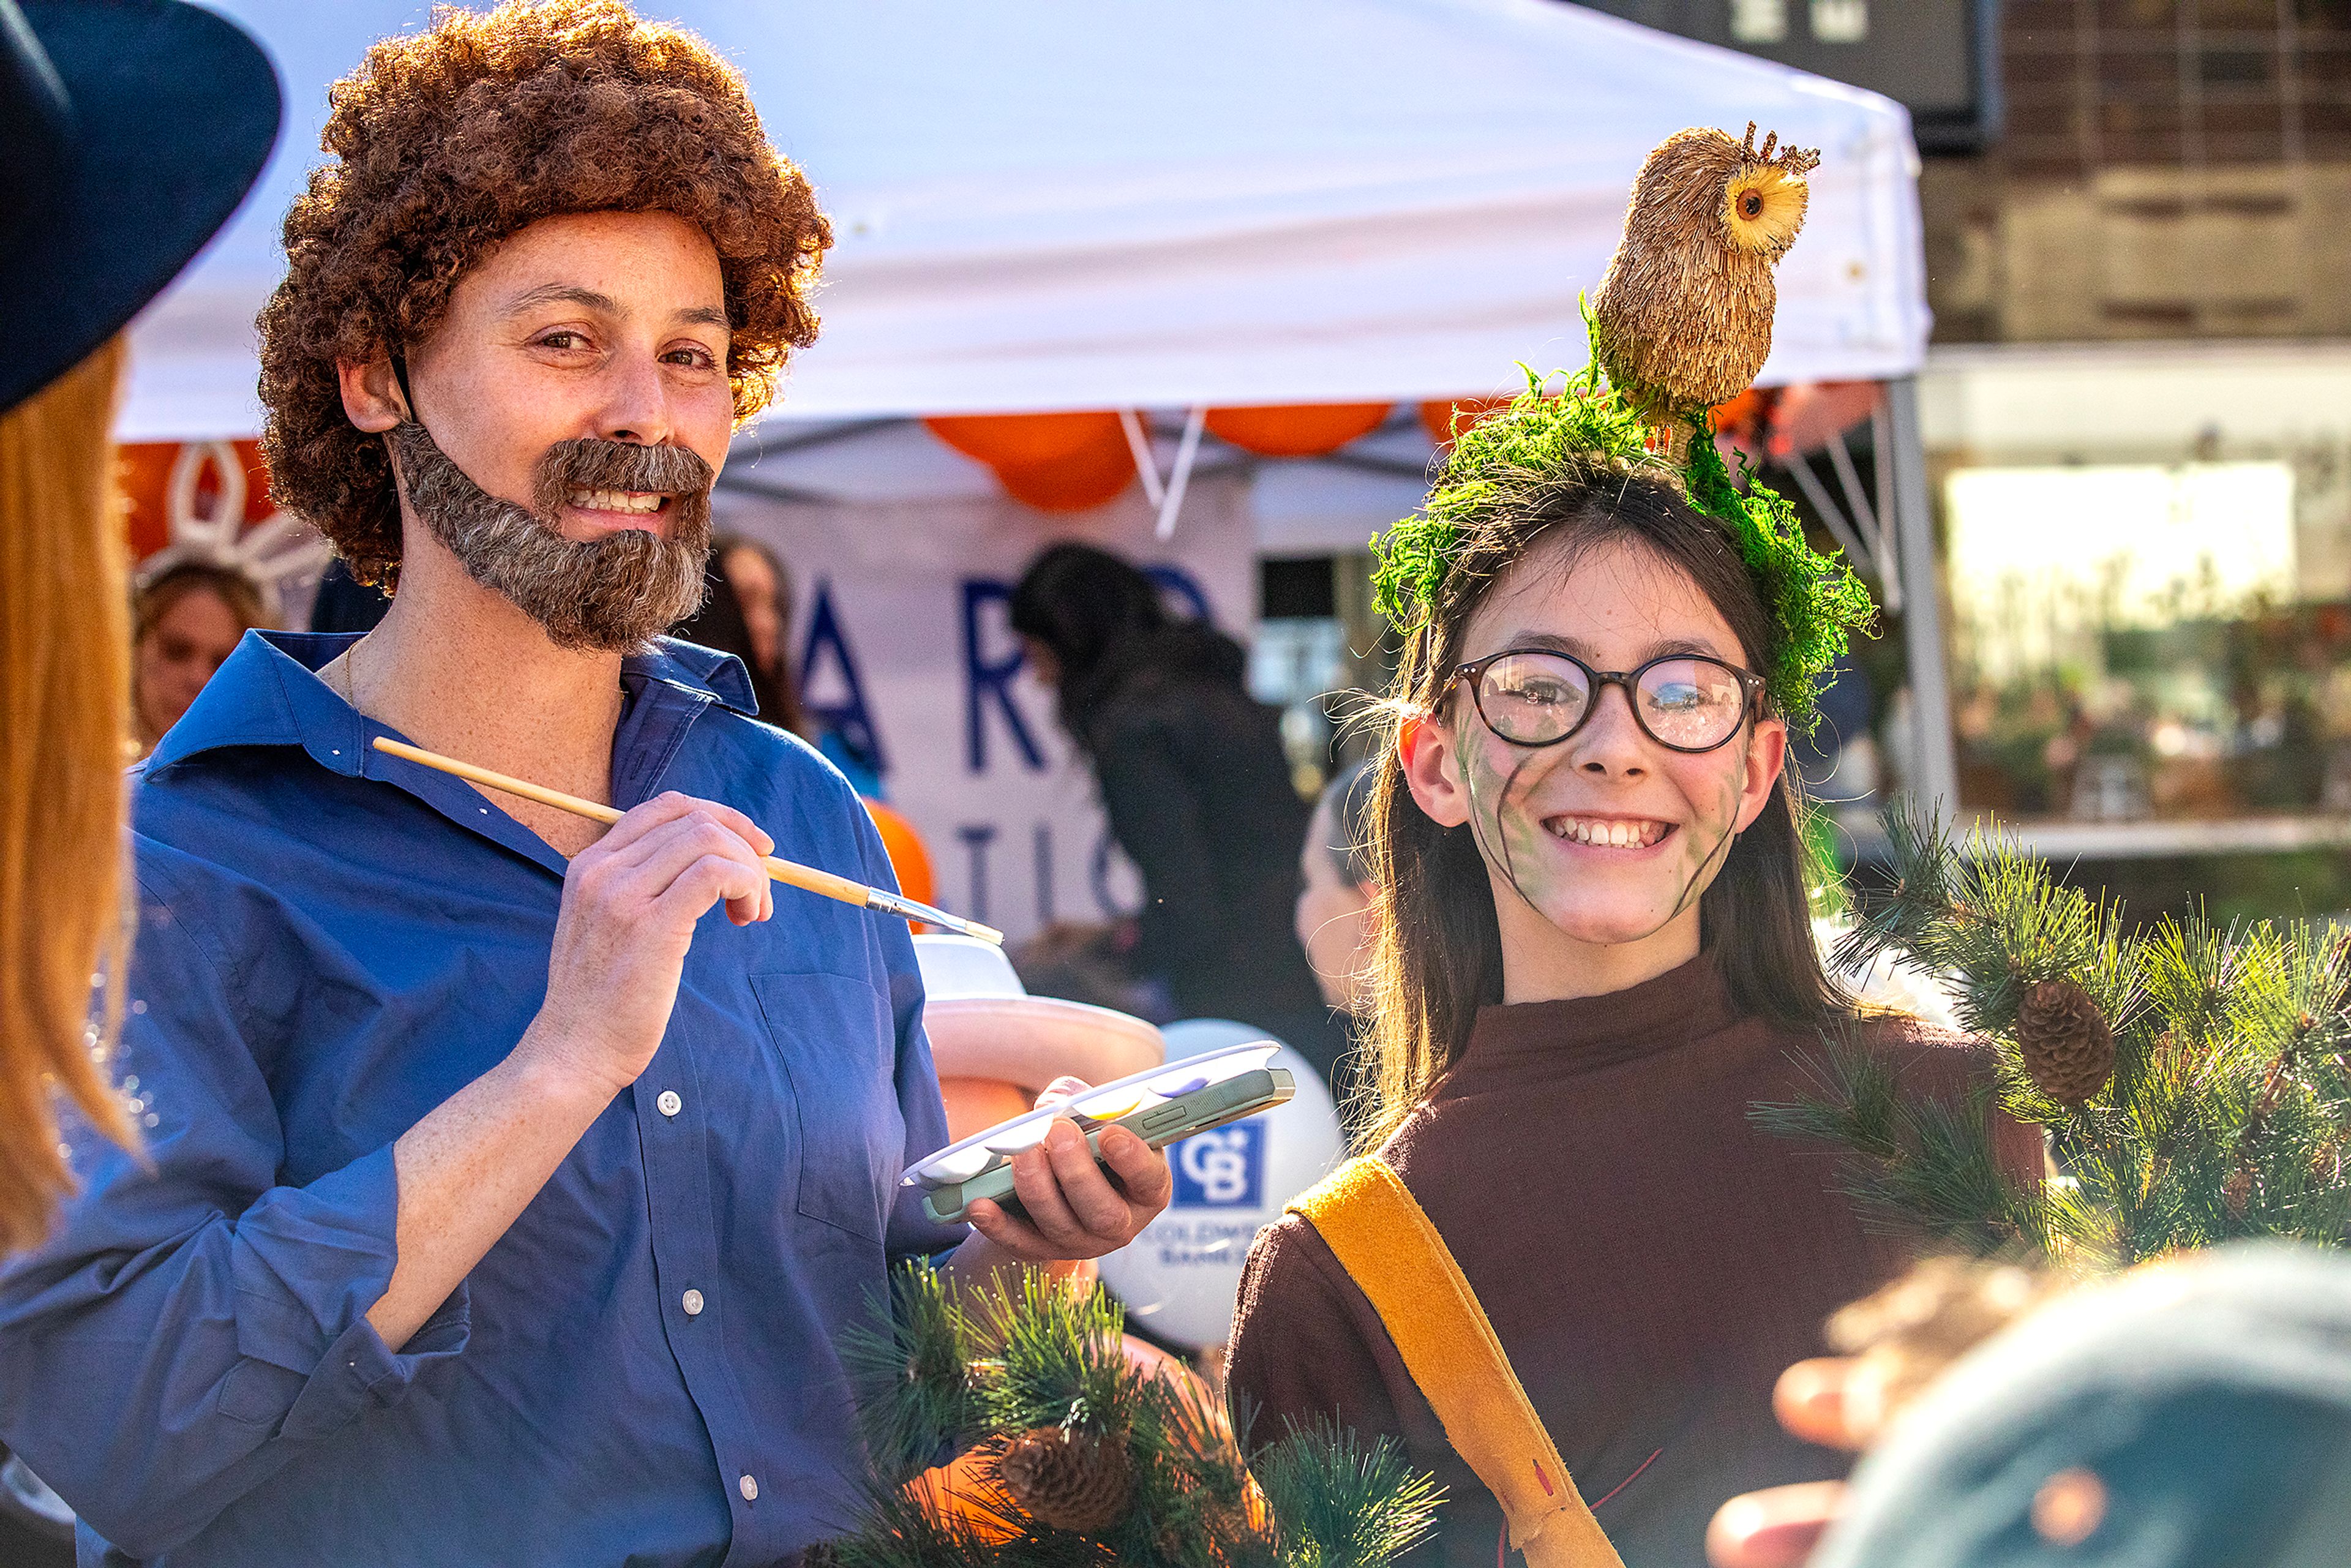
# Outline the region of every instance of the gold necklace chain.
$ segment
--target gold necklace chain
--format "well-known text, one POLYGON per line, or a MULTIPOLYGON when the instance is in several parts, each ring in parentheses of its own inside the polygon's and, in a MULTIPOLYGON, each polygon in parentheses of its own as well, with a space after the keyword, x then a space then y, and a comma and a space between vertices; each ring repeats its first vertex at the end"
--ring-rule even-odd
POLYGON ((358 648, 366 640, 364 633, 346 650, 340 660, 343 691, 347 703, 355 712, 361 712, 356 695, 356 656, 358 648))

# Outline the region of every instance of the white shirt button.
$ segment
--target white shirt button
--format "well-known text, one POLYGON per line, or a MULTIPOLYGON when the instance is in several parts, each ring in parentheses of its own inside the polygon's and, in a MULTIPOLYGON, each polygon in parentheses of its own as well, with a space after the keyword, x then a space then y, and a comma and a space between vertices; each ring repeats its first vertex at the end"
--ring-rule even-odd
POLYGON ((682 1097, 674 1091, 664 1091, 658 1095, 656 1103, 659 1112, 665 1117, 674 1118, 679 1114, 683 1107, 682 1097))
POLYGON ((705 1296, 697 1290, 689 1289, 684 1292, 681 1304, 688 1316, 697 1316, 705 1308, 705 1296))
POLYGON ((758 1487, 755 1479, 748 1474, 743 1474, 738 1480, 738 1490, 742 1497, 747 1501, 755 1501, 758 1495, 758 1487))

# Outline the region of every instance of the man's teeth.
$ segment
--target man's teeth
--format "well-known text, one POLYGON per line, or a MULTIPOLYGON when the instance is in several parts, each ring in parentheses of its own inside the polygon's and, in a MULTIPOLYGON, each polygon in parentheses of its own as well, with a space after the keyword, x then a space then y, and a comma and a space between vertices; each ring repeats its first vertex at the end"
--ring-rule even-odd
POLYGON ((1603 847, 1624 848, 1645 848, 1656 842, 1668 830, 1670 825, 1660 821, 1590 819, 1575 817, 1553 818, 1548 825, 1555 836, 1576 842, 1603 847))
POLYGON ((574 508, 639 514, 651 514, 658 511, 666 497, 662 493, 600 490, 575 490, 568 499, 574 508))

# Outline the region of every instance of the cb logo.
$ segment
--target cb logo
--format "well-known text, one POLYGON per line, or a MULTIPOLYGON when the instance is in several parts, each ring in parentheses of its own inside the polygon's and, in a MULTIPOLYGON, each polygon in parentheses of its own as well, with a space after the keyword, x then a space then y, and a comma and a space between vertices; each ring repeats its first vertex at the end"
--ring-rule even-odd
POLYGON ((1257 1207, 1262 1201, 1264 1162, 1264 1126, 1252 1119, 1201 1134, 1177 1144, 1173 1150, 1174 1205, 1198 1207, 1257 1207))

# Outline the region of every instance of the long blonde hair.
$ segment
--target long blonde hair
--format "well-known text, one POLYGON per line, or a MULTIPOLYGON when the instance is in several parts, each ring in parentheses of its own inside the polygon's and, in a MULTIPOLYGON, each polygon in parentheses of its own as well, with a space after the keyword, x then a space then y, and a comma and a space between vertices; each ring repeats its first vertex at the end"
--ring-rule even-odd
POLYGON ((117 338, 43 391, 0 416, 0 1254, 23 1249, 46 1234, 55 1206, 75 1185, 59 1141, 54 1099, 61 1092, 104 1134, 129 1148, 136 1137, 103 1066, 130 940, 121 888, 125 737, 128 708, 126 544, 109 429, 123 352, 117 338), (109 976, 105 1016, 93 1018, 93 974, 109 976))

